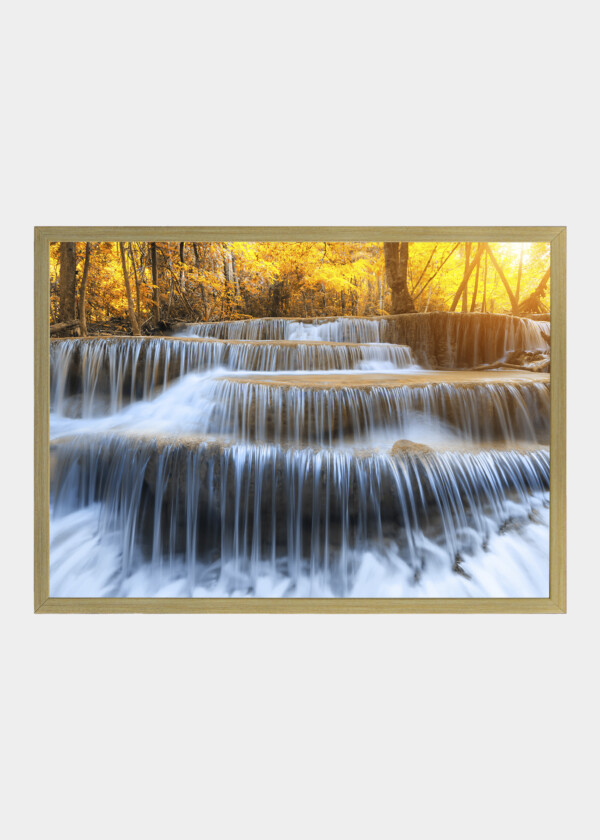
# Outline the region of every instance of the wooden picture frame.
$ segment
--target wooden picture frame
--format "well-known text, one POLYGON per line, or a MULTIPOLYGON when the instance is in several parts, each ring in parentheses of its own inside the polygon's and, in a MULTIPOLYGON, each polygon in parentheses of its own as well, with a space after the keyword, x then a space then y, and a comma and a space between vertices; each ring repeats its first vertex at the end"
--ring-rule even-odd
POLYGON ((37 613, 566 613, 566 227, 36 227, 35 231, 34 258, 35 343, 34 348, 35 384, 34 609, 37 613), (51 242, 144 241, 302 241, 348 241, 535 242, 550 242, 552 335, 551 350, 550 534, 550 574, 548 598, 311 598, 57 598, 49 596, 49 500, 50 496, 49 441, 50 384, 49 379, 49 256, 51 242))

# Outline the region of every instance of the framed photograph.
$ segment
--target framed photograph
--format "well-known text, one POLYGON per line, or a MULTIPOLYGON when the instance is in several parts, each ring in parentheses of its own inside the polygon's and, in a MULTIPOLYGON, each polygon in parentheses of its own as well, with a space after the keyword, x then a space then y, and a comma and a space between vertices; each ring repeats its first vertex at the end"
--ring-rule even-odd
POLYGON ((566 356, 566 231, 565 227, 365 228, 45 228, 35 229, 35 611, 42 612, 562 612, 566 611, 565 454, 566 356))

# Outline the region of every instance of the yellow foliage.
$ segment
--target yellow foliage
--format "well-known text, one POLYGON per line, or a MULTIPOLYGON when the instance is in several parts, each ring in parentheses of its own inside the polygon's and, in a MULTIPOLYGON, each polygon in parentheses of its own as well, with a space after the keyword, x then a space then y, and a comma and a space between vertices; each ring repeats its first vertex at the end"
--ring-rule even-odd
MULTIPOLYGON (((160 317, 166 320, 213 320, 261 316, 376 315, 390 312, 391 298, 386 282, 382 243, 342 242, 208 242, 188 243, 156 243, 160 317)), ((466 243, 410 243, 407 284, 417 311, 448 310, 465 274, 466 243)), ((87 290, 88 323, 126 318, 128 312, 118 243, 92 243, 87 290)), ((548 243, 492 243, 490 247, 511 288, 523 300, 536 289, 549 265, 548 243)), ((486 252, 469 279, 468 287, 457 308, 476 311, 511 312, 511 302, 501 279, 486 252)), ((154 311, 150 243, 125 243, 127 265, 140 323, 148 323, 154 311)), ((51 246, 51 303, 53 320, 59 320, 59 243, 51 246)), ((80 281, 83 270, 85 243, 77 243, 77 277, 80 281)), ((471 261, 476 251, 476 244, 471 247, 471 261)))

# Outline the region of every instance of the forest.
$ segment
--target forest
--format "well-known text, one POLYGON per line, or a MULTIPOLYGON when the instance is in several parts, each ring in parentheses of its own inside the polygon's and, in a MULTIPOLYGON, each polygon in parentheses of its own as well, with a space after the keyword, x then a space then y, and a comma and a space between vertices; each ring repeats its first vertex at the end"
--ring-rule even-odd
POLYGON ((549 243, 498 243, 236 242, 64 242, 51 245, 50 264, 50 333, 83 335, 112 333, 153 334, 176 322, 237 320, 260 317, 371 316, 416 312, 449 311, 531 315, 549 312, 550 254, 549 243))

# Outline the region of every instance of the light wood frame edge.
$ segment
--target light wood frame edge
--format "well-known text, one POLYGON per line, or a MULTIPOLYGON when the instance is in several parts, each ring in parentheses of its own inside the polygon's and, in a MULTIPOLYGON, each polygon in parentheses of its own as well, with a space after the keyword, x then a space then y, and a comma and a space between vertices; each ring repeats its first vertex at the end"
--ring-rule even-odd
POLYGON ((428 613, 566 613, 566 227, 188 227, 73 227, 35 227, 34 239, 34 611, 38 613, 428 613), (50 598, 49 593, 49 308, 49 244, 61 241, 265 241, 302 241, 484 241, 515 242, 549 241, 551 246, 552 378, 551 398, 550 555, 550 598, 383 599, 143 598, 50 598))

